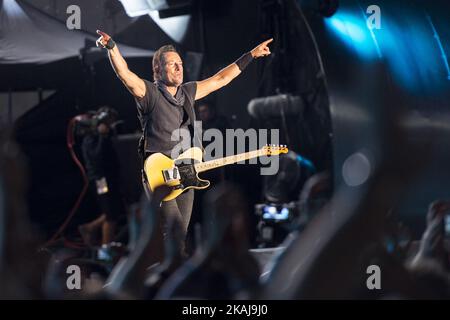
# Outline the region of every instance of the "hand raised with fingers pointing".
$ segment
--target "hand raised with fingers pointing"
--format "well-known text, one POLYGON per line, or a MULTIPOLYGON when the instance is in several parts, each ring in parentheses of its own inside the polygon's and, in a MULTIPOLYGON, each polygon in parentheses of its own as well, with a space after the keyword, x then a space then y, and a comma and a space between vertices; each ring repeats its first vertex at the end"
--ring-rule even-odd
POLYGON ((273 41, 273 38, 270 39, 265 41, 260 44, 252 50, 251 49, 251 54, 253 58, 265 57, 271 54, 270 49, 267 45, 273 41))
POLYGON ((114 48, 115 44, 111 37, 112 36, 110 36, 104 32, 99 30, 95 31, 100 35, 100 39, 99 37, 96 42, 97 47, 100 47, 110 49, 114 48))

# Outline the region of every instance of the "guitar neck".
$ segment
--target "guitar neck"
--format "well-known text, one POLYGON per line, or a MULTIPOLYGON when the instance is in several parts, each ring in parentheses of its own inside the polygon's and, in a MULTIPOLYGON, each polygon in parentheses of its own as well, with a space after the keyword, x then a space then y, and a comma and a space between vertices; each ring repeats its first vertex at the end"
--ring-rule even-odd
POLYGON ((239 162, 266 155, 266 152, 263 150, 256 150, 240 154, 212 160, 196 164, 194 166, 197 172, 202 172, 206 171, 227 165, 232 164, 239 162))

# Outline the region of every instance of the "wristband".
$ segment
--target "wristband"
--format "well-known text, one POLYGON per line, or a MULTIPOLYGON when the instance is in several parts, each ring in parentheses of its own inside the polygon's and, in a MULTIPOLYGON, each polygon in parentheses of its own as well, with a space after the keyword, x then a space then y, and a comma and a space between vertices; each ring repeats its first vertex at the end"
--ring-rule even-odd
POLYGON ((107 48, 109 50, 113 49, 115 47, 115 43, 112 38, 110 38, 105 46, 105 48, 107 48))
POLYGON ((248 52, 244 54, 235 62, 240 70, 241 71, 243 71, 253 60, 253 56, 252 58, 251 52, 248 52))

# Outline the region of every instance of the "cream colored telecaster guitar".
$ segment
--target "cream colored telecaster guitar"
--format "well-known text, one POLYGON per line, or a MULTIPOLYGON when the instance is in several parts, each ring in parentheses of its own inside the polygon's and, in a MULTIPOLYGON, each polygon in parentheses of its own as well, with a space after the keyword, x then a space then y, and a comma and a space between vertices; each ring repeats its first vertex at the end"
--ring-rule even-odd
POLYGON ((288 147, 281 145, 267 145, 261 149, 218 159, 202 162, 203 155, 201 149, 196 147, 187 150, 174 160, 160 153, 156 153, 148 157, 144 164, 144 170, 147 176, 149 186, 152 192, 158 187, 164 185, 170 186, 172 190, 169 195, 162 200, 167 201, 174 199, 183 192, 188 189, 205 189, 210 185, 210 181, 199 179, 198 173, 246 160, 262 156, 273 156, 288 152, 288 147))

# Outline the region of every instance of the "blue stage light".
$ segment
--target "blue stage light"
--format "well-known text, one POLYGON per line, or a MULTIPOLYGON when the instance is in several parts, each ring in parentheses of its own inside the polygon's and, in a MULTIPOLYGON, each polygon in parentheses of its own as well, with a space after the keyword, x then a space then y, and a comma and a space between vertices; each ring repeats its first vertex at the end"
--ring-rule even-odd
POLYGON ((361 57, 365 59, 375 59, 378 55, 370 31, 367 27, 365 21, 358 15, 339 11, 333 16, 325 20, 326 25, 348 46, 354 50, 361 57))
MULTIPOLYGON (((419 90, 434 92, 445 88, 450 78, 450 68, 447 56, 445 42, 449 40, 439 35, 440 30, 436 26, 431 16, 420 9, 412 8, 408 9, 397 7, 387 2, 381 2, 382 14, 382 27, 378 29, 368 29, 366 11, 359 5, 352 1, 341 1, 340 9, 331 17, 324 19, 327 29, 354 52, 357 56, 365 61, 385 61, 392 73, 393 79, 399 84, 413 92, 419 90)), ((441 21, 440 28, 446 31, 450 30, 449 23, 441 21)))

